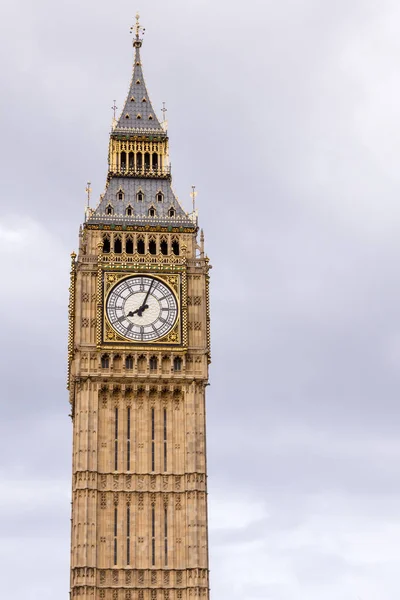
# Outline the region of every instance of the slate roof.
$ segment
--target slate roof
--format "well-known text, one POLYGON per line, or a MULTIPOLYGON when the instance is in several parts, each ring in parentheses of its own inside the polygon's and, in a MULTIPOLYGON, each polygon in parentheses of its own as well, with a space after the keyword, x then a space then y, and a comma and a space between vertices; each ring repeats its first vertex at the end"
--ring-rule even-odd
POLYGON ((113 177, 109 182, 105 193, 96 209, 87 221, 89 223, 123 223, 131 225, 152 225, 193 227, 193 221, 184 211, 180 205, 173 191, 170 180, 121 177, 113 177), (153 206, 156 212, 154 217, 149 217, 149 210, 153 206), (175 214, 172 218, 167 213, 171 208, 175 208, 175 214), (107 215, 107 206, 113 207, 113 215, 107 215), (162 203, 158 201, 157 195, 160 191, 163 195, 162 203), (138 201, 138 192, 143 193, 143 201, 138 201), (132 208, 132 215, 128 216, 126 212, 128 207, 132 208), (120 190, 123 194, 123 199, 119 201, 118 197, 120 190))
MULTIPOLYGON (((195 215, 188 215, 181 207, 171 187, 171 177, 145 177, 129 176, 129 172, 124 176, 113 175, 109 171, 109 177, 104 195, 100 196, 100 201, 95 210, 89 209, 86 220, 87 224, 112 224, 193 228, 196 224, 195 215), (155 216, 149 216, 149 210, 152 206, 155 210, 155 216), (164 200, 158 202, 157 195, 161 191, 164 200), (143 201, 138 201, 138 192, 143 192, 143 201), (127 215, 127 207, 132 208, 132 215, 127 215), (175 211, 174 215, 170 217, 169 212, 172 207, 175 211), (112 206, 112 214, 108 214, 108 206, 112 206), (123 193, 123 198, 119 200, 119 192, 123 193)), ((111 131, 111 135, 122 133, 141 137, 145 128, 145 135, 150 133, 166 135, 153 110, 144 80, 140 58, 140 52, 141 40, 137 37, 134 42, 135 52, 135 61, 132 79, 127 99, 123 110, 115 128, 111 131), (136 118, 137 114, 141 114, 141 119, 136 118), (129 113, 129 120, 125 117, 129 113), (150 114, 154 118, 149 120, 150 114)))
POLYGON ((140 52, 140 43, 135 43, 135 55, 133 72, 129 90, 124 107, 114 130, 115 133, 132 131, 136 129, 141 129, 152 130, 155 132, 165 133, 152 106, 148 92, 146 87, 141 63, 140 52))

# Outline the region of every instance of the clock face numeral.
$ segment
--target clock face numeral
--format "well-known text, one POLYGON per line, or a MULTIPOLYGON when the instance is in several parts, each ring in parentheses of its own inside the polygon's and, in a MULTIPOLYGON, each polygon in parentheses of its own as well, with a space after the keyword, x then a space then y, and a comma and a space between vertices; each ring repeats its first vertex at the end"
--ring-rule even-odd
POLYGON ((127 339, 138 342, 150 342, 165 336, 175 324, 178 314, 178 307, 176 297, 167 285, 155 278, 143 275, 125 279, 116 285, 109 294, 106 304, 107 315, 110 323, 115 331, 127 339))

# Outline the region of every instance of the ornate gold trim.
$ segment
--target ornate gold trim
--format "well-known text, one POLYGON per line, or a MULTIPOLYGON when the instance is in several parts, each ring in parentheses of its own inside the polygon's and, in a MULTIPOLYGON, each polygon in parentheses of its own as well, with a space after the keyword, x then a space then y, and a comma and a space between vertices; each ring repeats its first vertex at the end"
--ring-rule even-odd
POLYGON ((177 233, 196 233, 199 227, 176 226, 178 227, 169 226, 143 225, 145 226, 137 225, 129 225, 113 223, 107 224, 93 224, 85 223, 84 228, 93 230, 112 231, 121 231, 154 232, 177 233))

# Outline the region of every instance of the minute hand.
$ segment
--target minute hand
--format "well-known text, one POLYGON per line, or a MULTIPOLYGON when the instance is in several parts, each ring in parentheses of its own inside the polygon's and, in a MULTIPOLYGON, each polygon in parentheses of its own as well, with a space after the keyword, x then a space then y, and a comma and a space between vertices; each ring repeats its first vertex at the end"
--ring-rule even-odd
POLYGON ((152 280, 146 295, 144 300, 138 312, 138 313, 140 317, 142 313, 148 306, 146 303, 150 293, 152 287, 154 282, 154 280, 152 280))

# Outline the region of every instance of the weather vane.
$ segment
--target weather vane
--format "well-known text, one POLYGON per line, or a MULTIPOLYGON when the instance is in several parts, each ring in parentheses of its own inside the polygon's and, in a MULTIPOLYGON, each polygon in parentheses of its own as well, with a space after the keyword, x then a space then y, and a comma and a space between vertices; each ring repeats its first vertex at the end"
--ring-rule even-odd
POLYGON ((87 206, 89 209, 90 203, 90 199, 92 190, 91 187, 91 182, 87 182, 87 186, 85 192, 86 190, 87 196, 87 206))
POLYGON ((116 118, 116 112, 118 108, 116 105, 116 100, 113 100, 113 104, 114 103, 112 107, 111 108, 113 111, 113 117, 115 121, 116 118))
POLYGON ((197 194, 196 187, 195 185, 192 185, 192 191, 190 195, 191 195, 193 204, 193 212, 195 212, 195 202, 197 194))

